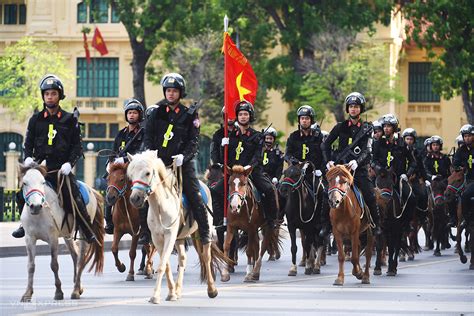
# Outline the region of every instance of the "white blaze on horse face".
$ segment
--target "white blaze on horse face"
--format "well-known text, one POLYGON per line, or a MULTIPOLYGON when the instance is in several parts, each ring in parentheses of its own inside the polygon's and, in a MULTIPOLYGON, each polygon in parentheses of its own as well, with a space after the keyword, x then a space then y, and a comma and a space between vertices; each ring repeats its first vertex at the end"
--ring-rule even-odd
POLYGON ((339 184, 340 178, 338 175, 335 179, 335 185, 337 186, 339 184))
MULTIPOLYGON (((231 209, 235 211, 236 210, 238 209, 239 205, 240 197, 237 195, 232 195, 232 197, 230 203, 231 209)), ((233 180, 234 186, 234 192, 238 192, 239 187, 240 179, 236 178, 233 180)))

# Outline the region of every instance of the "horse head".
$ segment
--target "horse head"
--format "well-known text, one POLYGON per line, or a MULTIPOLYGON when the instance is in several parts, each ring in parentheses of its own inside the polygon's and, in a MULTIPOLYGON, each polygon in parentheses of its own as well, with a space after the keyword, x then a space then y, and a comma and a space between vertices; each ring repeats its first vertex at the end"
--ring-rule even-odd
POLYGON ((222 178, 223 178, 223 174, 222 165, 216 163, 216 164, 209 165, 209 166, 204 177, 207 180, 208 186, 212 187, 213 186, 222 178))
POLYGON ((353 177, 350 171, 350 168, 344 165, 337 165, 330 168, 326 175, 329 187, 328 192, 328 198, 329 206, 333 209, 337 209, 342 203, 347 194, 348 191, 353 183, 353 177))
POLYGON ((441 206, 445 204, 446 203, 444 193, 447 188, 447 180, 441 176, 437 175, 431 182, 431 186, 432 196, 435 206, 441 206))
POLYGON ((283 197, 287 198, 291 189, 293 191, 297 189, 302 183, 304 177, 303 168, 305 163, 301 162, 301 163, 294 165, 290 165, 283 173, 284 178, 280 182, 278 190, 283 197))
POLYGON ((448 202, 451 202, 456 196, 460 195, 464 191, 466 183, 465 173, 465 169, 463 168, 458 168, 453 170, 452 174, 448 177, 447 182, 447 187, 444 193, 445 197, 448 202))
POLYGON ((111 206, 115 204, 119 198, 123 197, 128 189, 130 188, 130 184, 126 174, 127 170, 128 163, 123 164, 117 163, 111 164, 111 165, 107 179, 106 200, 107 204, 111 206))
POLYGON ((129 164, 127 170, 127 175, 131 182, 131 187, 130 202, 134 207, 139 208, 143 206, 148 196, 154 192, 157 186, 161 183, 160 178, 164 179, 165 178, 162 174, 166 172, 166 168, 162 160, 157 157, 157 151, 146 150, 145 152, 133 155, 128 154, 129 164))
POLYGON ((375 168, 376 175, 375 186, 380 190, 382 199, 387 202, 391 200, 393 196, 393 192, 394 186, 396 182, 396 175, 391 166, 391 169, 379 168, 375 168))
POLYGON ((245 167, 238 165, 236 165, 231 168, 227 166, 226 167, 230 175, 229 180, 229 196, 228 194, 229 205, 231 212, 235 214, 239 214, 242 207, 246 200, 247 196, 249 176, 254 168, 250 167, 245 167))
POLYGON ((25 203, 29 209, 32 215, 38 215, 46 202, 45 189, 46 182, 45 177, 47 173, 47 168, 38 164, 34 164, 29 167, 23 166, 25 165, 20 165, 20 172, 22 179, 22 193, 25 199, 25 203))

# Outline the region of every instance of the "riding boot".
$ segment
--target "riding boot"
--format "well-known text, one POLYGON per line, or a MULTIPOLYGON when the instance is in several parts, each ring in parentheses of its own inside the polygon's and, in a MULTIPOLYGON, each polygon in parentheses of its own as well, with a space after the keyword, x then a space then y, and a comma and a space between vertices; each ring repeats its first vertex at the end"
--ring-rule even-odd
POLYGON ((112 218, 112 206, 108 205, 106 205, 105 208, 105 222, 106 220, 105 232, 108 234, 113 235, 114 231, 114 226, 112 218))
MULTIPOLYGON (((16 198, 17 208, 20 214, 21 215, 25 202, 22 192, 21 188, 16 194, 16 198)), ((21 238, 25 236, 25 231, 21 224, 16 230, 12 232, 12 236, 16 238, 21 238)))
POLYGON ((368 207, 373 221, 375 226, 373 230, 375 235, 381 235, 382 233, 381 225, 380 220, 379 209, 375 199, 373 200, 366 201, 368 207))
POLYGON ((457 216, 457 212, 456 214, 457 209, 457 205, 456 200, 452 200, 454 201, 450 203, 448 203, 449 212, 448 213, 449 217, 449 221, 447 225, 448 228, 455 227, 458 221, 457 216))
POLYGON ((91 219, 87 211, 86 205, 85 204, 80 194, 74 196, 74 199, 76 203, 78 210, 79 214, 75 215, 77 216, 77 222, 80 229, 84 238, 88 243, 92 243, 97 241, 96 236, 95 236, 93 231, 92 230, 92 226, 91 219))
POLYGON ((264 214, 265 219, 267 224, 270 229, 275 229, 277 226, 275 222, 277 213, 277 204, 273 192, 269 192, 271 193, 263 196, 264 202, 263 208, 264 214))
POLYGON ((140 229, 141 235, 139 241, 138 239, 138 244, 146 244, 150 243, 151 235, 147 222, 148 208, 148 203, 146 203, 143 207, 139 209, 140 229))
POLYGON ((208 218, 207 210, 203 203, 197 203, 197 207, 193 208, 193 214, 194 218, 198 224, 198 229, 201 241, 203 245, 205 245, 211 242, 210 230, 208 218))
POLYGON ((320 238, 324 238, 330 234, 331 230, 330 216, 329 215, 330 210, 328 202, 328 197, 326 192, 324 192, 323 195, 323 200, 320 218, 321 224, 321 229, 319 233, 320 238))

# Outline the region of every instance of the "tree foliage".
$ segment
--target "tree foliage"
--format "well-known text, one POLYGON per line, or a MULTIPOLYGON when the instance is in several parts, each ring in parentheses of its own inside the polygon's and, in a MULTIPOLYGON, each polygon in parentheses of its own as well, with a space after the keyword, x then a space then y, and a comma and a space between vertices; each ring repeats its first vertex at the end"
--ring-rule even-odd
POLYGON ((433 62, 431 69, 431 78, 434 90, 445 98, 449 99, 456 95, 461 95, 469 123, 474 124, 474 50, 473 27, 474 6, 471 0, 448 1, 426 0, 417 0, 406 4, 402 8, 406 18, 410 22, 407 27, 408 40, 413 40, 419 47, 427 50, 428 56, 433 62), (442 53, 437 52, 435 48, 442 48, 442 53))
MULTIPOLYGON (((5 107, 15 111, 17 119, 21 119, 32 113, 36 109, 41 109, 43 105, 39 84, 40 80, 47 74, 54 74, 62 79, 65 89, 65 94, 68 95, 68 81, 72 79, 73 75, 66 63, 64 56, 58 52, 57 48, 54 44, 47 42, 34 41, 31 37, 24 37, 18 42, 5 48, 4 55, 0 57, 0 73, 2 74, 0 78, 0 103, 5 107)), ((61 101, 61 106, 66 108, 71 105, 67 100, 61 101)))

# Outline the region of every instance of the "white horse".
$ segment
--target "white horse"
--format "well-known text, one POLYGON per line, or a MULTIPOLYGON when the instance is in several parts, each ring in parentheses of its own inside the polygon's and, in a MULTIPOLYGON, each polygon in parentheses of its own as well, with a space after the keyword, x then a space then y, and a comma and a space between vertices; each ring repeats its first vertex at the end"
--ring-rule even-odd
MULTIPOLYGON (((148 198, 149 207, 147 220, 151 233, 153 242, 160 256, 160 262, 157 271, 158 275, 153 295, 150 299, 151 303, 160 304, 160 292, 162 279, 165 271, 169 290, 166 300, 174 301, 181 297, 184 273, 186 263, 185 238, 192 235, 194 244, 199 256, 201 268, 201 280, 207 280, 207 291, 210 298, 216 297, 218 293, 214 279, 214 270, 229 261, 213 242, 203 246, 199 238, 197 222, 193 219, 191 223, 188 219, 190 211, 182 207, 179 193, 176 189, 177 180, 172 170, 167 169, 161 159, 157 158, 157 151, 147 151, 133 156, 127 155, 130 162, 127 171, 127 175, 132 181, 132 192, 130 198, 131 203, 136 207, 141 207, 148 198), (178 252, 178 273, 177 284, 174 283, 169 259, 175 245, 178 252)), ((208 220, 211 236, 216 236, 211 216, 208 212, 208 220)), ((205 186, 209 199, 207 204, 210 208, 212 204, 209 189, 205 186)))
POLYGON ((67 218, 68 224, 62 225, 65 214, 64 210, 60 207, 57 193, 51 187, 46 184, 45 176, 47 172, 46 167, 35 165, 31 167, 20 166, 21 174, 23 174, 23 194, 25 198, 25 204, 21 217, 21 222, 25 230, 25 238, 28 257, 28 284, 25 292, 21 299, 22 302, 30 302, 33 292, 33 281, 35 268, 36 240, 42 240, 50 244, 51 254, 51 268, 54 274, 56 290, 54 300, 63 300, 63 293, 61 287, 61 282, 58 275, 58 239, 64 236, 65 242, 71 253, 74 266, 74 287, 70 299, 79 299, 83 291, 81 283, 81 276, 85 266, 94 256, 89 272, 95 267, 95 273, 101 273, 103 268, 104 256, 103 250, 104 236, 102 202, 103 198, 100 194, 88 186, 89 202, 86 207, 92 221, 91 226, 98 242, 89 245, 84 240, 79 245, 71 238, 74 231, 74 220, 71 213, 67 218))

